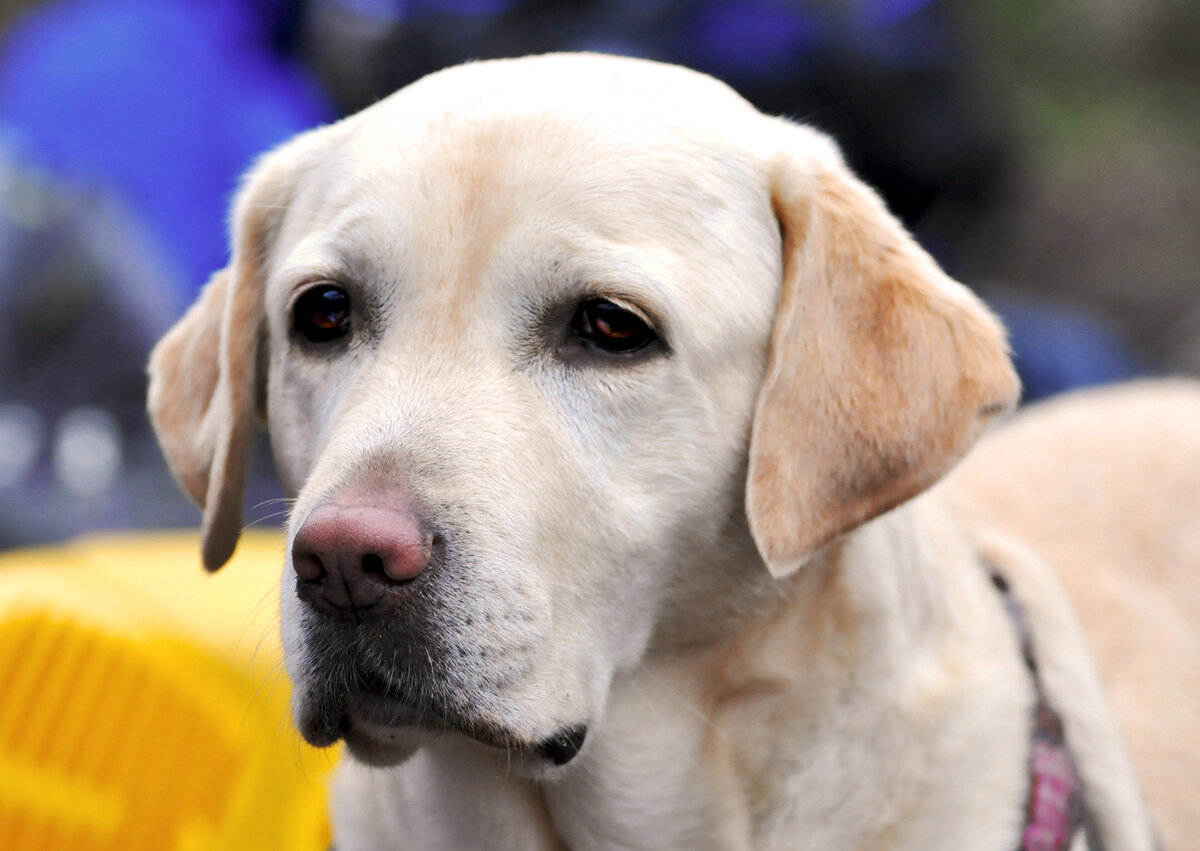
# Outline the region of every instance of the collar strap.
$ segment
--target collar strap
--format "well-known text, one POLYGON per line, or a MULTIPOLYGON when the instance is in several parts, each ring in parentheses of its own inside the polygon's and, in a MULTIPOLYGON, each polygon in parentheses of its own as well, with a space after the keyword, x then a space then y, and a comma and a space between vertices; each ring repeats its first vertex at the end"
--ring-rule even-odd
POLYGON ((1000 593, 1019 640, 1022 656, 1031 678, 1036 696, 1029 763, 1029 788, 1025 818, 1017 851, 1067 851, 1083 823, 1084 812, 1082 786, 1074 761, 1066 742, 1062 720, 1047 698, 1041 682, 1025 611, 1012 594, 1007 579, 993 567, 989 566, 990 579, 1000 593))

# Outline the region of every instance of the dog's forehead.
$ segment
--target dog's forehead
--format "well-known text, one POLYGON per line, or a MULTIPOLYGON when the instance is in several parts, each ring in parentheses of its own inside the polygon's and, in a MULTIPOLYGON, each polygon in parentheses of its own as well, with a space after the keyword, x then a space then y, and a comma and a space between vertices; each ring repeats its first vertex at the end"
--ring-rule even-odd
POLYGON ((765 157, 753 147, 773 124, 720 82, 684 69, 607 57, 565 56, 473 64, 434 74, 329 131, 338 140, 305 176, 307 187, 297 206, 314 214, 291 217, 293 256, 350 255, 348 265, 370 265, 379 277, 408 276, 429 281, 474 274, 505 245, 552 255, 556 246, 576 254, 622 246, 634 251, 656 246, 680 255, 704 253, 712 245, 770 224, 765 157), (720 111, 738 115, 738 121, 713 121, 720 111))
POLYGON ((597 170, 603 179, 618 182, 621 174, 645 166, 664 177, 672 175, 681 157, 687 156, 695 165, 735 150, 751 155, 764 134, 750 130, 764 118, 734 92, 712 78, 680 68, 611 57, 566 55, 470 64, 440 72, 415 83, 360 114, 342 149, 363 187, 386 185, 390 177, 425 172, 439 193, 448 191, 447 177, 462 177, 470 191, 483 188, 470 180, 485 172, 511 185, 492 188, 513 190, 542 183, 561 184, 592 178, 597 170))
POLYGON ((364 120, 405 123, 455 115, 493 116, 541 114, 610 116, 640 123, 652 116, 662 122, 731 132, 730 120, 757 114, 756 110, 730 87, 710 76, 678 66, 623 57, 588 54, 555 54, 542 56, 469 63, 434 73, 404 88, 359 114, 364 120))
POLYGON ((483 177, 495 178, 489 189, 513 191, 542 184, 561 185, 576 195, 580 187, 571 182, 600 179, 620 184, 622 174, 669 178, 689 168, 680 161, 687 158, 693 172, 707 161, 727 159, 730 151, 758 157, 770 142, 769 122, 730 88, 708 76, 679 67, 624 58, 581 54, 556 55, 473 63, 435 73, 399 91, 351 119, 339 152, 349 173, 341 179, 368 191, 374 187, 384 191, 399 177, 442 197, 455 188, 453 178, 459 178, 463 189, 479 193, 483 177))

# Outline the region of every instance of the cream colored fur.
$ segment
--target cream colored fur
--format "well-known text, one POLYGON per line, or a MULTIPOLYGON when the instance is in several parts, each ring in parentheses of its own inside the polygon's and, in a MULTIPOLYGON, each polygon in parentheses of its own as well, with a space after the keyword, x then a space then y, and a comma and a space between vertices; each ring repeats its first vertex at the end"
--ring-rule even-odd
MULTIPOLYGON (((1000 325, 968 291, 945 276, 815 131, 762 115, 713 79, 672 66, 595 56, 565 55, 467 65, 428 77, 352 118, 305 135, 263 158, 238 197, 232 262, 153 354, 150 408, 172 470, 204 509, 205 565, 217 569, 235 546, 250 421, 263 418, 292 507, 292 536, 312 509, 345 487, 403 486, 455 534, 454 575, 429 660, 391 660, 407 676, 431 675, 511 744, 507 751, 439 730, 373 729, 371 734, 411 753, 391 769, 345 762, 333 787, 337 848, 1013 849, 1023 816, 1033 694, 1012 627, 980 561, 983 555, 1009 574, 1032 615, 1039 659, 1088 783, 1089 800, 1109 849, 1151 849, 1151 824, 1103 686, 1109 687, 1168 839, 1197 835, 1177 782, 1194 782, 1200 761, 1183 740, 1196 703, 1197 448, 1171 456, 1144 436, 1200 397, 1192 386, 1138 390, 1149 414, 1079 452, 1080 434, 1126 403, 1097 397, 1058 417, 1034 414, 994 436, 947 485, 930 489, 1018 394, 1000 325), (666 345, 649 356, 621 361, 569 361, 554 348, 572 304, 602 294, 650 315, 666 345), (344 286, 355 305, 352 343, 335 351, 301 347, 288 327, 295 295, 320 280, 344 286), (575 723, 589 725, 583 752, 559 769, 521 748, 575 723), (1102 650, 1118 651, 1097 673, 1053 568, 1063 569, 1102 650), (1090 521, 1078 487, 1124 506, 1122 494, 1146 492, 1133 517, 1116 507, 1090 521), (1143 457, 1162 464, 1172 487, 1140 472, 1143 457), (1119 633, 1106 624, 1106 606, 1129 618, 1119 633), (443 644, 489 652, 435 657, 443 644)), ((296 597, 290 567, 284 574, 282 630, 300 719, 326 687, 319 618, 296 597)))

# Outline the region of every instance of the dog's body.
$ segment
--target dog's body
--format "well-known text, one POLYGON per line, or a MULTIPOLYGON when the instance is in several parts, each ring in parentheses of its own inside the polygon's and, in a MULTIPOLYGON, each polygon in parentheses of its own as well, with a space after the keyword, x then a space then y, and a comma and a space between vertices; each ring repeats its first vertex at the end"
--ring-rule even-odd
MULTIPOLYGON (((561 56, 471 65, 432 76, 353 118, 293 141, 261 163, 239 200, 233 261, 154 354, 150 408, 173 471, 205 510, 205 562, 214 569, 230 555, 240 526, 240 489, 253 411, 267 420, 283 485, 295 495, 282 608, 299 727, 317 745, 344 738, 358 761, 347 761, 334 788, 338 848, 1017 848, 1025 818, 1036 682, 1062 714, 1097 835, 1111 848, 1152 848, 1153 829, 1081 633, 1039 553, 1062 543, 1003 518, 1021 513, 994 480, 1022 453, 999 437, 947 483, 926 493, 1018 393, 998 323, 914 244, 818 133, 762 116, 714 80, 666 65, 599 57, 561 56), (1005 574, 1028 611, 1040 674, 1033 676, 989 569, 1005 574)), ((1167 574, 1193 588, 1198 531, 1181 520, 1200 479, 1177 467, 1178 488, 1131 531, 1178 523, 1167 574)), ((1134 742, 1152 751, 1151 786, 1196 773, 1200 759, 1157 752, 1181 732, 1187 708, 1134 742)), ((1196 390, 1145 391, 1153 406, 1196 408, 1196 390)), ((1195 644, 1175 635, 1183 651, 1185 699, 1196 701, 1195 644)), ((1159 812, 1167 838, 1188 836, 1187 807, 1159 812)), ((1127 471, 1095 484, 1117 493, 1127 471)))
MULTIPOLYGON (((1200 476, 1200 389, 1194 381, 1160 381, 1077 394, 1036 407, 982 442, 945 484, 953 507, 978 546, 1005 560, 1006 569, 1025 587, 1041 654, 1064 654, 1059 671, 1044 661, 1045 675, 1060 705, 1085 725, 1096 724, 1105 700, 1081 682, 1085 649, 1075 632, 1076 614, 1097 661, 1103 686, 1131 752, 1166 849, 1196 848, 1200 818, 1194 790, 1200 789, 1200 738, 1189 733, 1200 717, 1200 476)), ((1092 790, 1108 788, 1125 770, 1115 750, 1099 761, 1080 764, 1092 790)))

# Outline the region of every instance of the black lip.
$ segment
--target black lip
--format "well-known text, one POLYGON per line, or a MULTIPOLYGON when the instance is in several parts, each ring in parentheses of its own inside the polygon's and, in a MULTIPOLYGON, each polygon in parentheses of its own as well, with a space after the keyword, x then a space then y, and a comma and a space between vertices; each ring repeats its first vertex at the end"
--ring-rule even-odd
POLYGON ((319 691, 307 690, 302 698, 297 701, 295 723, 303 739, 312 746, 322 748, 331 746, 342 739, 349 723, 345 710, 345 702, 335 698, 329 690, 319 691))
MULTIPOLYGON (((556 766, 566 765, 579 755, 588 734, 588 725, 580 724, 563 728, 544 740, 534 743, 514 737, 509 731, 492 721, 465 717, 454 712, 437 717, 414 713, 410 707, 396 702, 392 711, 387 711, 388 699, 373 695, 365 700, 360 695, 356 708, 360 712, 365 708, 367 718, 378 719, 381 725, 430 733, 456 732, 486 746, 538 756, 556 766)), ((335 713, 328 712, 310 717, 300 724, 302 734, 309 743, 319 747, 327 747, 342 739, 356 758, 369 765, 386 766, 398 764, 412 752, 409 745, 395 745, 357 728, 347 710, 348 702, 335 713)))
POLYGON ((588 731, 587 725, 577 725, 559 731, 553 736, 543 741, 536 746, 536 751, 548 760, 559 766, 567 764, 578 754, 582 747, 588 731))
POLYGON ((305 741, 317 747, 328 747, 344 739, 354 755, 371 764, 393 764, 401 758, 395 754, 412 752, 410 735, 457 733, 482 744, 539 759, 560 767, 578 756, 588 733, 587 723, 561 727, 544 740, 533 739, 518 735, 467 693, 456 697, 453 689, 440 688, 433 678, 400 677, 364 666, 363 631, 360 627, 348 634, 343 624, 315 616, 309 623, 310 639, 320 663, 300 687, 296 702, 296 724, 305 741), (393 744, 391 734, 380 736, 384 729, 394 730, 405 743, 402 748, 393 744))

